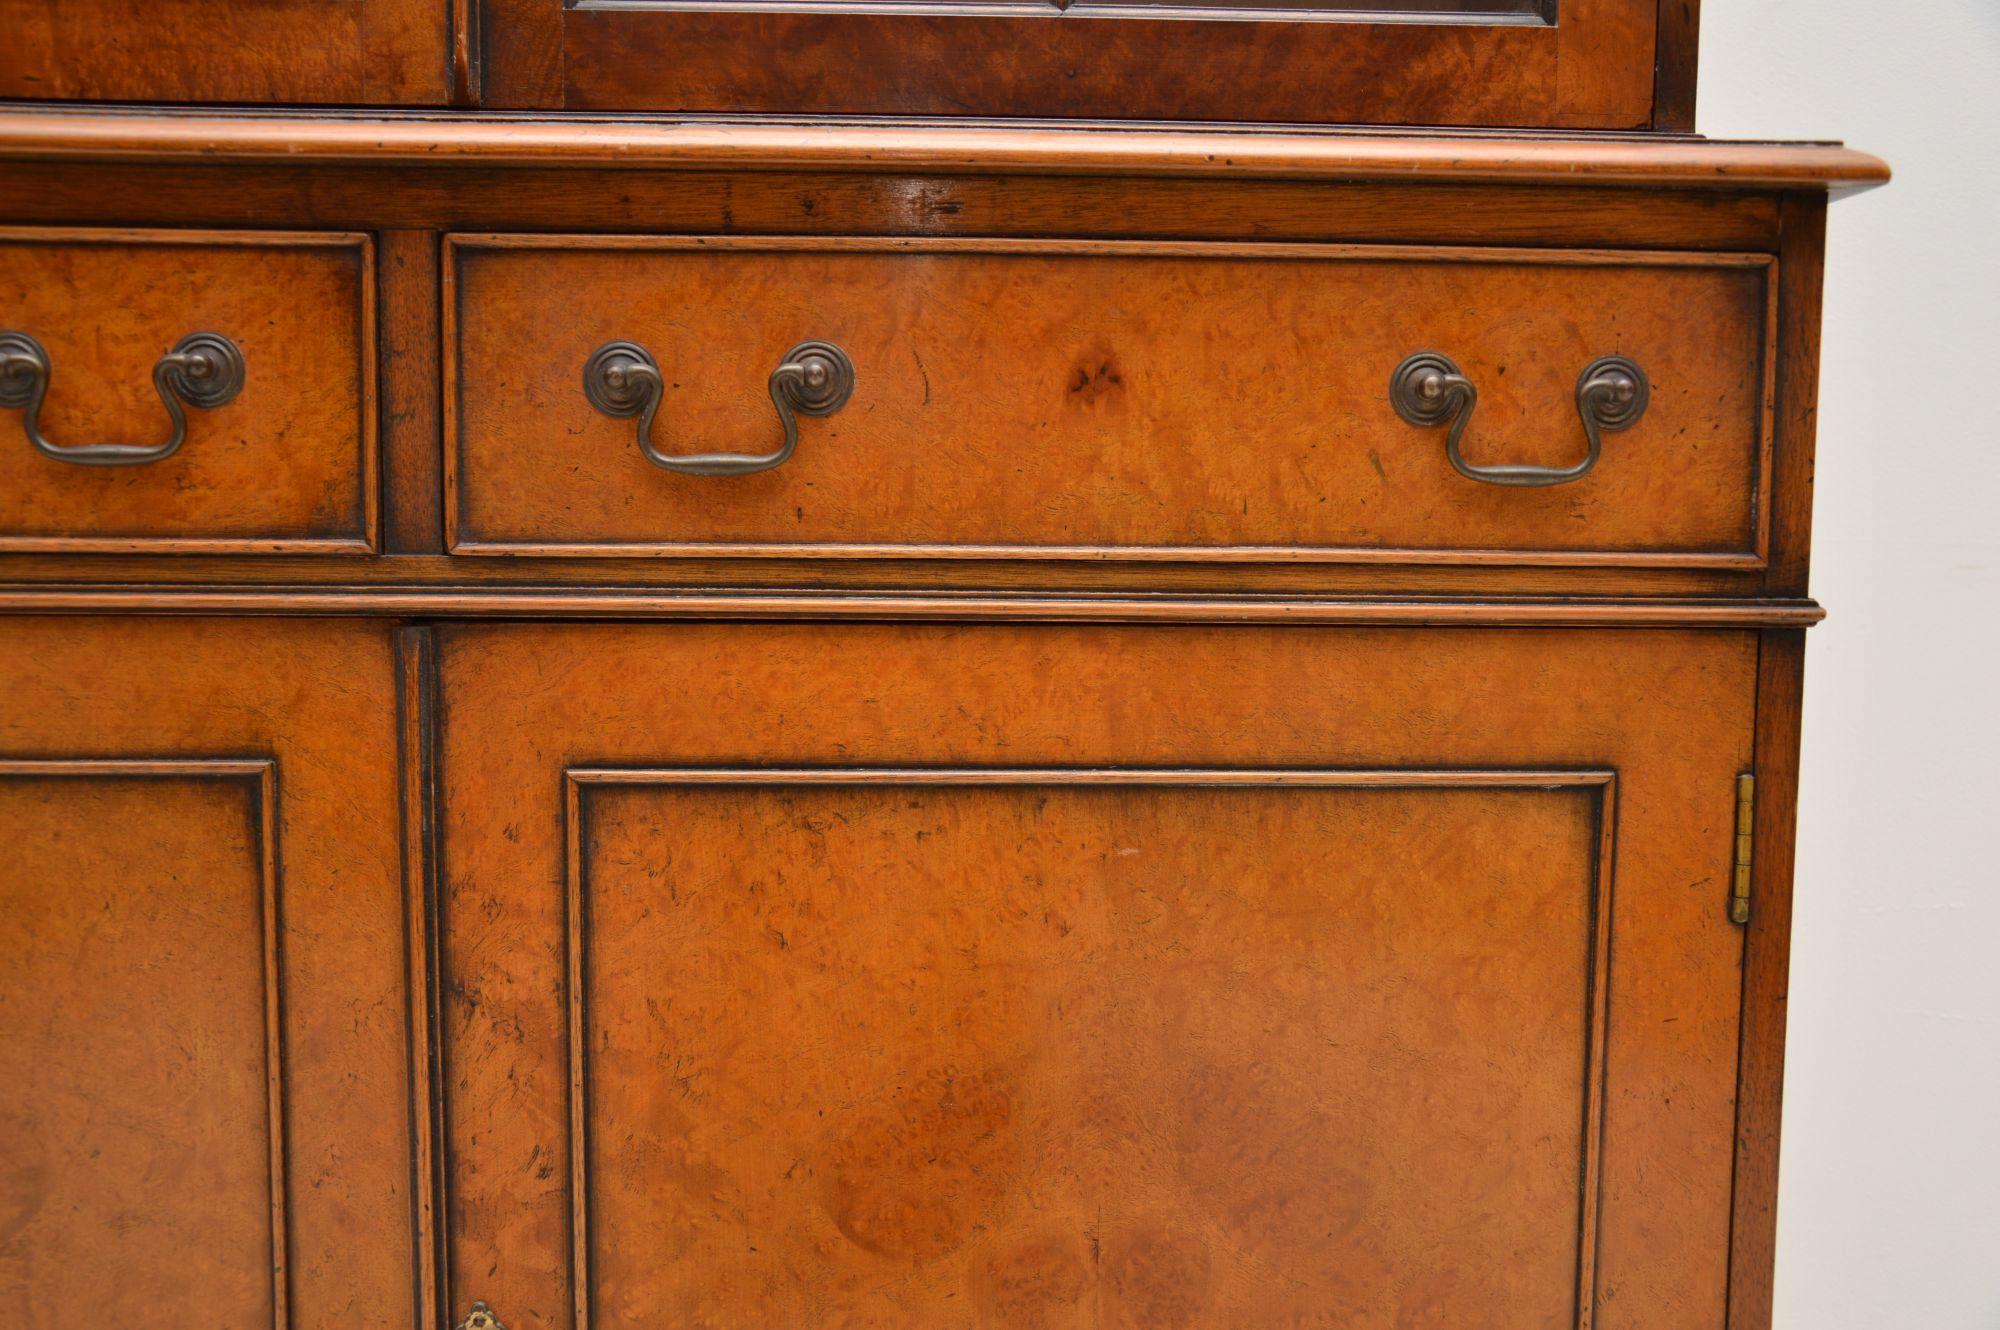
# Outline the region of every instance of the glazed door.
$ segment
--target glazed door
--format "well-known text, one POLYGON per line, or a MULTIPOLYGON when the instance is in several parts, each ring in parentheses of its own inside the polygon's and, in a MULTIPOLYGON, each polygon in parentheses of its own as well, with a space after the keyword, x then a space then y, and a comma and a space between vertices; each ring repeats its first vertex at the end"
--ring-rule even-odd
POLYGON ((1104 0, 728 0, 484 0, 481 11, 485 106, 818 115, 864 114, 1629 129, 1690 127, 1694 26, 1690 7, 1647 0, 1104 0))
POLYGON ((1749 757, 1756 637, 1736 632, 685 624, 451 627, 439 641, 446 1176, 453 1316, 482 1301, 511 1330, 773 1327, 1575 1327, 1719 1330, 1724 1321, 1742 935, 1726 916, 1735 780, 1749 757))
POLYGON ((415 1248, 395 661, 388 629, 354 623, 4 619, 0 629, 0 1121, 0 1319, 23 1330, 147 1324, 226 1330, 404 1330, 419 1299, 415 1248))

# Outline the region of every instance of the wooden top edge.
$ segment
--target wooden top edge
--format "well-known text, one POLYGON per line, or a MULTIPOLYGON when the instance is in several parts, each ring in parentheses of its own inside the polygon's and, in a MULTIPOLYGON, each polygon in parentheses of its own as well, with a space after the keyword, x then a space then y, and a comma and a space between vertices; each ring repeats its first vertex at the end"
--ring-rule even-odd
POLYGON ((874 172, 1240 176, 1323 179, 1606 184, 1692 188, 1867 188, 1887 182, 1890 171, 1880 159, 1836 144, 1737 142, 1621 136, 1515 137, 1461 134, 1380 134, 1281 128, 1128 127, 977 124, 546 118, 500 115, 390 115, 302 117, 293 115, 29 108, 0 108, 0 159, 122 161, 163 159, 442 166, 582 166, 645 169, 798 169, 874 172))
POLYGON ((1808 627, 1824 619, 1824 610, 1811 599, 1703 601, 1614 598, 1481 601, 1365 598, 699 591, 575 588, 353 587, 287 588, 69 585, 31 586, 0 586, 0 614, 66 613, 272 615, 399 617, 937 622, 1294 624, 1418 626, 1720 628, 1808 627))

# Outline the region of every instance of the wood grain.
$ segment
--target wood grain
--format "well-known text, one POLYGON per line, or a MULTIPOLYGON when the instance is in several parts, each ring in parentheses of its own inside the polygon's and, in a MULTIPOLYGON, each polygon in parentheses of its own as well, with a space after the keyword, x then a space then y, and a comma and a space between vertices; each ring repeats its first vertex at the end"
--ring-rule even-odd
POLYGON ((470 107, 480 104, 483 75, 481 24, 482 5, 479 0, 450 0, 450 44, 451 70, 450 101, 453 106, 470 107))
POLYGON ((1077 1327, 1307 1324, 1769 1330, 1803 647, 1826 204, 1888 175, 1838 144, 1717 143, 1669 134, 1482 132, 1474 124, 1693 127, 1696 0, 1564 0, 1556 27, 1126 18, 729 12, 515 0, 268 0, 255 5, 0 2, 0 97, 264 100, 237 110, 7 104, 0 128, 0 328, 30 317, 58 364, 47 420, 58 440, 156 435, 149 363, 194 317, 242 339, 252 368, 241 410, 195 414, 180 470, 91 475, 0 446, 0 938, 0 1301, 27 1330, 141 1320, 253 1330, 445 1330, 480 1297, 514 1330, 689 1324, 1077 1327), (751 447, 774 425, 762 378, 784 346, 816 334, 855 351, 863 390, 752 497, 670 479, 639 462, 630 427, 578 411, 581 357, 604 336, 643 339, 676 371, 667 441, 751 447), (1636 354, 1656 376, 1648 423, 1611 441, 1589 494, 1488 495, 1441 468, 1442 440, 1387 413, 1387 370, 1413 349, 1448 351, 1480 382, 1474 460, 1563 460, 1577 445, 1574 375, 1600 349, 1636 354), (631 114, 670 106, 1208 116, 1345 117, 1372 127, 631 114), (1726 917, 1735 776, 1754 769, 1760 794, 1750 929, 1726 917), (602 107, 608 115, 479 113, 487 106, 602 107))
POLYGON ((0 0, 0 30, 9 38, 0 48, 0 97, 153 102, 221 102, 435 104, 445 99, 446 33, 442 14, 434 0, 261 0, 253 5, 226 0, 179 0, 167 6, 137 0, 0 0))
POLYGON ((1776 630, 1762 633, 1757 704, 1756 819, 1753 853, 1752 913, 1745 944, 1731 1254, 1729 1330, 1771 1330, 1773 1291, 1793 895, 1805 645, 1803 632, 1776 630))
POLYGON ((1659 0, 1658 13, 1657 58, 1653 126, 1656 130, 1693 133, 1696 123, 1701 0, 1659 0))
POLYGON ((381 233, 380 389, 383 490, 383 548, 396 553, 442 553, 441 471, 439 327, 439 236, 429 231, 381 233))
POLYGON ((1754 566, 1761 560, 1771 293, 1767 261, 1758 256, 1216 246, 456 236, 450 239, 447 299, 447 541, 456 553, 1201 559, 1754 566), (630 421, 595 411, 578 384, 592 348, 615 339, 640 342, 659 359, 668 384, 654 436, 663 452, 764 452, 778 443, 766 379, 786 347, 811 336, 839 343, 857 362, 855 398, 835 416, 803 422, 799 452, 775 471, 735 478, 674 476, 648 463, 630 421), (1606 445, 1606 461, 1584 481, 1537 491, 1478 484, 1450 470, 1440 432, 1411 428, 1389 406, 1386 383, 1404 356, 1431 349, 1451 355, 1481 388, 1466 452, 1472 460, 1568 464, 1585 446, 1573 392, 1583 367, 1613 351, 1637 359, 1655 383, 1647 418, 1606 445))
POLYGON ((1239 180, 697 171, 626 171, 579 189, 576 173, 558 168, 469 168, 447 173, 412 165, 346 169, 193 163, 72 165, 0 161, 0 181, 10 217, 66 224, 101 217, 105 189, 119 190, 123 219, 175 225, 562 231, 658 234, 899 235, 922 237, 1069 237, 1416 243, 1777 252, 1778 206, 1775 197, 1737 191, 1639 191, 1621 187, 1375 184, 1239 180))
MULTIPOLYGON (((1622 569, 1371 564, 1241 563, 1189 564, 980 560, 917 561, 759 559, 754 565, 760 590, 965 593, 1135 594, 1458 599, 1578 597, 1588 599, 1677 596, 1697 600, 1756 594, 1763 575, 1757 570, 1622 569)), ((102 588, 118 585, 170 588, 296 588, 304 592, 431 589, 533 590, 572 589, 660 590, 744 589, 743 560, 510 558, 481 560, 434 555, 395 555, 362 561, 336 556, 209 556, 197 562, 170 556, 115 555, 14 555, 0 558, 0 588, 102 588)))
POLYGON ((1806 594, 1809 583, 1826 225, 1826 200, 1803 196, 1787 196, 1782 213, 1782 252, 1778 307, 1779 331, 1776 389, 1778 410, 1773 472, 1776 494, 1772 528, 1772 556, 1765 585, 1779 594, 1806 594))
POLYGON ((10 961, 0 982, 0 1118, 9 1157, 0 1199, 9 1214, 0 1286, 12 1322, 30 1330, 162 1317, 194 1323, 289 1330, 289 1287, 279 882, 275 841, 275 771, 270 761, 0 760, 0 824, 11 847, 0 876, 0 934, 10 961))
POLYGON ((1561 9, 1441 22, 1425 21, 1438 4, 1385 4, 1369 12, 1261 13, 1253 19, 1213 9, 1173 14, 1086 3, 1065 8, 1019 5, 968 15, 943 5, 892 14, 836 5, 756 12, 641 5, 560 5, 548 0, 485 0, 480 36, 487 106, 795 114, 918 114, 1328 123, 1654 128, 1656 45, 1662 25, 1654 0, 1566 0, 1561 9))
POLYGON ((444 0, 360 0, 363 48, 362 65, 364 100, 373 105, 438 105, 449 100, 452 76, 452 31, 444 0))
POLYGON ((1266 1324, 1328 1317, 1352 1326, 1589 1323, 1601 1090, 1612 783, 1608 773, 1062 770, 602 770, 569 772, 569 1032, 579 1288, 576 1324, 603 1319, 1026 1325, 1266 1324), (1408 1277, 1443 1241, 1459 1254, 1447 1272, 1408 1277), (1481 1158, 1440 1165, 1475 1141, 1481 1158))
MULTIPOLYGON (((1084 5, 1023 15, 713 10, 576 6, 562 9, 561 106, 574 110, 785 115, 969 116, 1332 124, 1512 126, 1629 131, 1651 125, 1655 0, 1565 0, 1555 25, 1341 21, 1164 17, 1084 5)), ((489 105, 533 105, 499 80, 489 84, 489 105)))
POLYGON ((172 457, 134 467, 86 467, 46 457, 28 447, 19 411, 0 412, 0 548, 19 550, 365 553, 374 547, 377 515, 373 247, 368 237, 348 234, 0 229, 0 320, 40 341, 53 366, 39 427, 55 443, 154 442, 166 435, 167 415, 152 382, 153 363, 185 334, 205 330, 230 337, 242 351, 247 370, 241 395, 219 408, 188 411, 187 443, 172 457))

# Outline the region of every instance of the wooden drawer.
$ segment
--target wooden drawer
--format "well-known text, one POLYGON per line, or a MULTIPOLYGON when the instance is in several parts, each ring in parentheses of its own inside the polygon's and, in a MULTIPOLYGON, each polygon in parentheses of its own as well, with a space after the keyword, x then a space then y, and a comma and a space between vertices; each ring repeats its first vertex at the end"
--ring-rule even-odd
POLYGON ((1764 256, 1312 246, 1022 242, 698 240, 457 236, 447 256, 447 521, 458 553, 530 553, 1305 560, 1756 568, 1765 557, 1774 261, 1764 256), (812 338, 838 345, 854 366, 852 397, 825 418, 799 417, 796 453, 758 474, 684 475, 648 462, 637 419, 607 414, 586 395, 585 364, 606 343, 629 341, 656 361, 664 387, 651 437, 661 455, 768 453, 783 437, 770 377, 789 349, 812 338), (1391 406, 1391 378, 1409 356, 1429 351, 1449 357, 1478 392, 1461 447, 1466 468, 1573 466, 1588 453, 1579 378, 1604 356, 1628 357, 1649 383, 1644 413, 1628 429, 1604 433, 1600 464, 1579 480, 1535 488, 1460 475, 1447 458, 1447 429, 1412 426, 1391 406))
POLYGON ((0 550, 366 553, 375 547, 377 501, 374 399, 374 267, 369 238, 344 234, 0 230, 0 536, 0 550), (177 378, 171 357, 193 336, 202 361, 177 378), (185 416, 184 442, 172 449, 174 410, 185 416), (240 361, 240 389, 226 389, 232 359, 240 361))

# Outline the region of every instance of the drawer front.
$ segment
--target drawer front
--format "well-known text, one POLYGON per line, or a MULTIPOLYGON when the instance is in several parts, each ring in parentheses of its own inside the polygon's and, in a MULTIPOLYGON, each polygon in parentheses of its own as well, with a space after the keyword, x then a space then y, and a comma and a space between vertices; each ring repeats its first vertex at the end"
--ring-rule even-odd
POLYGON ((447 269, 450 536, 457 552, 1302 560, 1757 567, 1763 559, 1773 271, 1765 256, 1099 243, 745 241, 467 236, 453 239, 447 269), (813 405, 779 365, 812 340, 835 345, 853 365, 852 395, 821 417, 792 409, 798 446, 780 465, 747 474, 687 474, 662 466, 690 454, 767 455, 782 449, 787 403, 813 405), (1409 423, 1392 402, 1391 379, 1417 353, 1436 353, 1461 377, 1440 380, 1429 426, 1409 423), (1579 393, 1586 370, 1622 356, 1645 382, 1643 403, 1579 393), (1493 484, 1492 468, 1575 469, 1590 453, 1585 396, 1602 442, 1598 463, 1578 479, 1547 485, 1493 484), (646 383, 601 372, 650 359, 659 369, 655 417, 612 413, 646 405, 646 383), (1460 472, 1447 454, 1452 421, 1463 423, 1460 472))
POLYGON ((87 552, 153 551, 366 553, 375 547, 377 503, 374 395, 374 274, 371 242, 360 235, 0 230, 0 549, 87 552))

